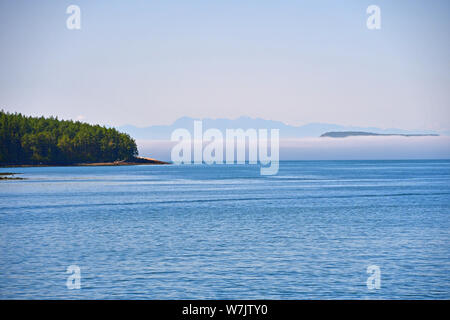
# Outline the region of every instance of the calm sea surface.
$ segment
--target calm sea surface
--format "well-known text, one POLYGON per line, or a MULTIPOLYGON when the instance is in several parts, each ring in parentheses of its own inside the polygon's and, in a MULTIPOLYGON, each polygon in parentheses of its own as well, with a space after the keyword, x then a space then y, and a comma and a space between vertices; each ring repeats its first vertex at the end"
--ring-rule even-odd
POLYGON ((259 167, 248 165, 226 165, 83 167, 3 168, 0 172, 20 172, 26 181, 0 181, 0 298, 141 299, 288 299, 423 298, 450 299, 450 161, 302 161, 281 163, 278 176, 260 176, 259 167), (380 289, 369 290, 366 284, 368 265, 377 265, 381 271, 380 289), (81 289, 68 290, 66 284, 70 264, 81 268, 81 289))

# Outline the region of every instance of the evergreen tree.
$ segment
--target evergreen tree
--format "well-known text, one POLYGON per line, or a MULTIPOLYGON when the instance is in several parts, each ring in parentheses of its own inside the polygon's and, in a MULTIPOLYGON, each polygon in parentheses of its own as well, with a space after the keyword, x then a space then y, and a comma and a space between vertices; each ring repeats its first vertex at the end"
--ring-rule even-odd
POLYGON ((136 143, 128 134, 120 133, 116 129, 72 121, 62 121, 52 117, 48 118, 40 117, 28 117, 18 113, 10 113, 0 110, 0 164, 69 164, 89 162, 110 162, 120 160, 128 160, 134 158, 138 153, 136 143))

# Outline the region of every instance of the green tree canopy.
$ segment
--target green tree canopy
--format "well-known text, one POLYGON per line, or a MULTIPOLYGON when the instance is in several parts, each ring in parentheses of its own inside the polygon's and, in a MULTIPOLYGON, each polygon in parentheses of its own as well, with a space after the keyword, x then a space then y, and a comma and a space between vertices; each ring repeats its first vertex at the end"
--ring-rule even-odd
POLYGON ((28 117, 18 113, 10 113, 0 110, 0 164, 68 164, 94 162, 110 162, 120 160, 128 160, 134 158, 138 153, 136 143, 128 134, 120 133, 115 129, 75 121, 62 121, 52 117, 48 118, 40 117, 28 117))

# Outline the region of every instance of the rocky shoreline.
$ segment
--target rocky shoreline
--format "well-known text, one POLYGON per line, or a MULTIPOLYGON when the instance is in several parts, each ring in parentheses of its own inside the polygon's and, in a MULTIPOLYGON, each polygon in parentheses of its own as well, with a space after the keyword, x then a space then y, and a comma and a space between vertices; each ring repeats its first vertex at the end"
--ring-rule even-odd
POLYGON ((0 180, 24 180, 25 178, 18 177, 14 177, 14 175, 19 174, 21 173, 0 172, 0 180))
MULTIPOLYGON (((135 157, 134 159, 117 161, 111 162, 105 162, 85 163, 63 164, 24 164, 4 165, 0 165, 0 167, 42 167, 65 166, 119 166, 142 165, 167 165, 171 163, 151 158, 139 157, 135 157)), ((20 178, 8 178, 11 179, 22 179, 20 178)), ((8 179, 7 177, 2 179, 8 179)), ((9 173, 12 174, 14 173, 9 173)))

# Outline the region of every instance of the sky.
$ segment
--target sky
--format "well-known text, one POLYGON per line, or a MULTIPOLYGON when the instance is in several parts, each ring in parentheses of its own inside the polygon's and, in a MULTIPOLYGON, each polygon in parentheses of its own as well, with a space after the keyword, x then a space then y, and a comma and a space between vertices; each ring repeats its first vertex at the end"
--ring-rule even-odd
POLYGON ((57 116, 61 119, 75 119, 112 126, 130 125, 141 126, 169 124, 184 116, 199 118, 234 118, 245 116, 282 121, 291 125, 300 125, 312 122, 334 123, 344 125, 441 131, 450 131, 450 48, 449 43, 450 1, 389 0, 353 1, 318 0, 303 1, 271 0, 222 0, 120 1, 114 0, 48 1, 0 0, 0 109, 31 115, 57 116), (81 8, 81 30, 70 30, 66 27, 67 7, 73 3, 81 8), (367 7, 374 4, 381 8, 381 30, 371 30, 366 27, 367 7))

